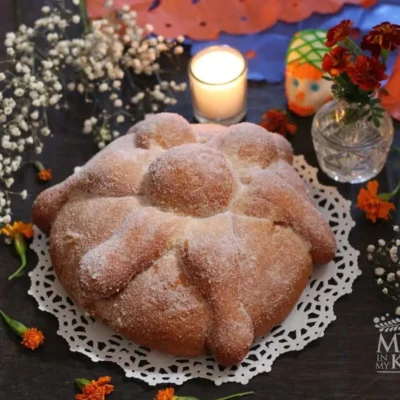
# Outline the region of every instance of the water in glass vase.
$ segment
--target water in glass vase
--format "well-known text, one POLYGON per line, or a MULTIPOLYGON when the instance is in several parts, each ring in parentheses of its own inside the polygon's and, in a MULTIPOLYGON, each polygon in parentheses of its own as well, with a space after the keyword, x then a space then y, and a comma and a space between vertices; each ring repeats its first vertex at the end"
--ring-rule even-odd
POLYGON ((380 126, 376 127, 372 121, 362 118, 350 123, 346 123, 349 113, 357 106, 333 100, 322 107, 316 114, 313 121, 312 132, 314 146, 321 169, 329 176, 335 180, 341 182, 358 183, 366 181, 377 175, 384 167, 393 138, 393 123, 389 114, 385 112, 380 120, 380 126))

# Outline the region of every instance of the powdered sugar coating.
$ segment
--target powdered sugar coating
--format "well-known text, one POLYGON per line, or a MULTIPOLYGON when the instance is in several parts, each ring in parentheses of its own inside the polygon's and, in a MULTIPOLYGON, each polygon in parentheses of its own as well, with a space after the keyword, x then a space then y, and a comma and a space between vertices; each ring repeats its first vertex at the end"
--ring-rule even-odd
POLYGON ((150 133, 164 125, 169 140, 178 140, 170 150, 157 144, 147 149, 139 148, 135 131, 104 149, 76 174, 40 195, 34 206, 34 220, 42 230, 51 230, 51 256, 56 273, 69 294, 86 310, 132 340, 155 349, 182 356, 199 355, 209 351, 223 364, 234 364, 244 358, 255 336, 266 333, 289 313, 306 284, 313 262, 324 262, 334 258, 335 246, 331 229, 312 205, 294 170, 285 160, 289 161, 288 144, 278 146, 275 136, 252 124, 241 124, 228 128, 201 128, 184 123, 176 129, 188 133, 172 139, 170 127, 177 123, 176 115, 153 116, 141 123, 140 134, 145 136, 147 123, 150 133), (198 144, 187 144, 187 137, 195 138, 198 144))

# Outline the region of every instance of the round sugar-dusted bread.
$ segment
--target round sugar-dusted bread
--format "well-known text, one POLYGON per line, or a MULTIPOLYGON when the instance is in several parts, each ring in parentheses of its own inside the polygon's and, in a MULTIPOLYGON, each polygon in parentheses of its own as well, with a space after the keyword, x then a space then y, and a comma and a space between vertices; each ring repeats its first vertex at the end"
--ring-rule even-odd
POLYGON ((330 262, 335 254, 335 242, 331 229, 313 205, 302 181, 291 166, 293 155, 290 144, 282 137, 249 123, 238 124, 228 128, 215 125, 192 125, 175 114, 164 113, 149 117, 132 128, 127 135, 113 142, 67 180, 43 192, 34 203, 33 219, 40 229, 50 235, 50 253, 55 271, 61 283, 76 303, 93 316, 103 321, 117 332, 141 345, 178 356, 197 356, 211 352, 221 364, 230 365, 240 362, 246 355, 255 337, 265 334, 284 319, 294 306, 308 281, 313 265, 330 262))

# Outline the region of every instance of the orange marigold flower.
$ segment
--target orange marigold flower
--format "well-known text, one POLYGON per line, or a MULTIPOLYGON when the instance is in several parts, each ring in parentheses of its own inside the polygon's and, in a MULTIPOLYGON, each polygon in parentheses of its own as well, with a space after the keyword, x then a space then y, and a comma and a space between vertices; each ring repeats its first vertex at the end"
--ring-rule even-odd
POLYGON ((343 20, 337 25, 329 29, 327 33, 327 39, 325 43, 327 47, 332 47, 335 45, 340 41, 342 41, 348 37, 349 37, 353 23, 351 20, 343 20))
POLYGON ((33 236, 33 224, 31 223, 24 223, 21 221, 17 221, 12 224, 13 225, 7 224, 6 226, 1 229, 1 234, 2 234, 11 238, 12 239, 14 239, 17 234, 19 233, 26 237, 27 238, 32 238, 33 236))
POLYGON ((372 30, 368 34, 363 37, 361 45, 362 50, 370 50, 373 57, 380 57, 382 49, 393 51, 400 45, 400 25, 394 24, 389 23, 391 22, 384 22, 372 28, 372 30))
POLYGON ((40 171, 39 171, 37 175, 38 179, 42 181, 50 181, 52 178, 52 170, 50 169, 44 169, 40 171))
POLYGON ((323 70, 330 73, 333 76, 338 76, 340 73, 345 71, 351 64, 352 57, 344 47, 337 46, 339 47, 332 48, 330 52, 325 54, 323 58, 322 65, 323 70))
POLYGON ((365 55, 361 55, 357 57, 357 58, 355 63, 346 70, 351 80, 363 90, 370 91, 375 89, 379 89, 381 86, 380 82, 388 77, 386 73, 386 66, 377 59, 368 57, 365 55))
POLYGON ((173 388, 166 388, 168 389, 159 390, 154 400, 175 400, 175 393, 173 388))
POLYGON ((374 180, 367 183, 367 189, 361 188, 357 198, 357 207, 364 211, 366 214, 366 218, 370 220, 375 223, 378 218, 387 220, 389 216, 390 210, 395 210, 395 206, 391 202, 383 200, 379 197, 378 193, 378 188, 379 184, 378 181, 374 180))
POLYGON ((296 124, 290 123, 287 117, 286 113, 280 110, 272 109, 263 114, 262 120, 259 125, 271 132, 277 133, 286 136, 287 134, 294 135, 297 130, 296 124))
POLYGON ((106 376, 98 378, 95 382, 95 380, 89 381, 82 389, 82 393, 75 396, 75 400, 104 400, 106 396, 112 393, 114 389, 114 385, 110 384, 112 377, 106 376))
POLYGON ((42 332, 39 330, 35 328, 28 328, 23 335, 21 344, 22 343, 26 348, 33 350, 34 350, 44 343, 45 338, 42 332))

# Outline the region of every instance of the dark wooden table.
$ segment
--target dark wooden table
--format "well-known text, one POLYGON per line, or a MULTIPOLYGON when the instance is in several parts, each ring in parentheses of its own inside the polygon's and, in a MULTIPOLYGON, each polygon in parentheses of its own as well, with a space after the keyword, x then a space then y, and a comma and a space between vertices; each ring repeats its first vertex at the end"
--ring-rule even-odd
MULTIPOLYGON (((377 347, 379 334, 373 323, 374 317, 393 312, 395 304, 379 294, 373 278, 373 269, 365 260, 365 247, 379 238, 392 238, 392 221, 373 224, 367 221, 360 211, 353 208, 353 216, 357 224, 351 233, 351 244, 362 252, 358 262, 363 273, 354 284, 353 293, 340 299, 334 307, 338 319, 328 327, 324 336, 301 351, 289 353, 276 360, 270 373, 258 375, 245 386, 237 384, 227 384, 217 387, 211 381, 195 379, 178 388, 178 394, 198 397, 202 400, 210 400, 241 391, 253 390, 257 393, 250 399, 267 400, 287 400, 354 399, 371 400, 400 399, 398 374, 378 374, 375 369, 377 347)), ((74 379, 78 377, 94 378, 103 375, 111 375, 116 388, 109 400, 152 400, 159 387, 155 388, 135 379, 127 379, 120 368, 110 363, 94 363, 84 356, 70 351, 66 342, 56 334, 58 323, 55 317, 38 310, 37 304, 27 293, 31 281, 26 277, 8 282, 7 277, 17 267, 18 261, 11 247, 0 243, 0 308, 29 325, 37 326, 45 332, 47 342, 40 350, 33 352, 24 349, 12 333, 1 322, 0 327, 0 399, 39 400, 72 400, 75 393, 74 379)), ((79 129, 83 116, 76 112, 59 115, 54 121, 54 136, 48 138, 41 160, 53 170, 53 184, 61 181, 71 174, 74 166, 81 165, 91 157, 96 150, 89 137, 81 134, 79 129)), ((258 122, 263 112, 270 108, 282 108, 286 105, 282 86, 272 86, 254 83, 249 85, 247 121, 258 122)), ((36 183, 34 170, 27 168, 18 175, 17 188, 27 188, 31 196, 27 201, 14 202, 14 214, 17 219, 29 220, 31 203, 40 191, 48 186, 36 183)), ((311 165, 317 166, 310 133, 311 118, 293 118, 300 129, 292 141, 296 154, 303 154, 311 165)), ((393 152, 385 169, 378 177, 382 190, 392 189, 400 180, 400 172, 396 167, 393 152)), ((6 32, 14 29, 14 19, 11 0, 1 0, 0 27, 1 37, 6 32)), ((342 195, 354 204, 360 185, 336 184, 320 172, 319 178, 322 183, 337 186, 342 195)), ((44 1, 32 0, 21 0, 22 19, 26 23, 32 23, 44 1)), ((179 98, 179 104, 172 109, 188 119, 192 118, 190 97, 188 91, 179 98)), ((181 79, 186 79, 185 69, 187 58, 183 57, 180 75, 181 79)), ((29 270, 35 266, 36 255, 29 253, 29 270)), ((400 131, 400 124, 396 123, 397 136, 400 131)), ((4 54, 3 46, 0 50, 4 54)))

